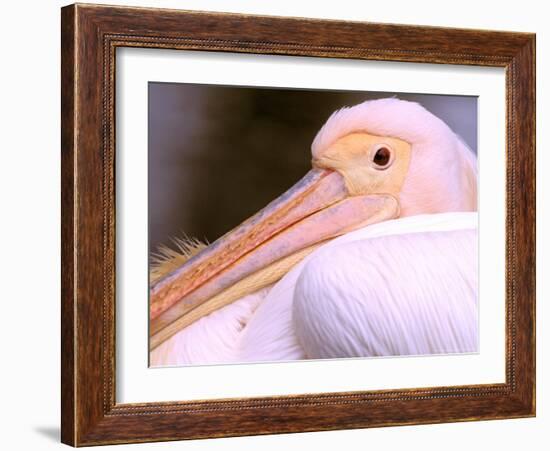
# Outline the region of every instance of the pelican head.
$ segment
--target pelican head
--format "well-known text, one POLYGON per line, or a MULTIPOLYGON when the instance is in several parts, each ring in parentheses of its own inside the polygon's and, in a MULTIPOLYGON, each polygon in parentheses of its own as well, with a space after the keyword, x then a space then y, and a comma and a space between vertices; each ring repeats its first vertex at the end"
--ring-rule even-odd
POLYGON ((332 169, 341 173, 350 192, 358 194, 391 193, 400 201, 400 216, 458 211, 475 211, 477 207, 477 177, 476 158, 460 138, 441 120, 417 103, 389 98, 364 102, 353 107, 340 109, 333 114, 319 131, 312 144, 313 165, 332 169))
MULTIPOLYGON (((364 226, 402 216, 459 211, 475 211, 477 207, 477 174, 475 157, 459 137, 441 120, 416 103, 390 98, 370 101, 334 112, 317 134, 312 145, 312 169, 295 185, 256 214, 151 286, 150 295, 151 335, 167 337, 162 331, 171 328, 188 314, 195 319, 233 300, 274 282, 317 246, 335 237, 364 226)), ((151 347, 163 340, 158 338, 151 347)))

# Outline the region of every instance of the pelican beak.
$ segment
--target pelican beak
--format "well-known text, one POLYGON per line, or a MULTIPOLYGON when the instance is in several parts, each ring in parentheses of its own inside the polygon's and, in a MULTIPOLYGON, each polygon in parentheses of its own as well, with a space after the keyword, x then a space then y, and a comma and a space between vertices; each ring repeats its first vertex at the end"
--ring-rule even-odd
POLYGON ((293 265, 320 243, 366 225, 397 217, 399 213, 399 205, 395 197, 385 194, 350 196, 343 177, 336 171, 315 168, 311 170, 295 185, 252 217, 223 236, 171 273, 150 286, 150 320, 151 348, 155 347, 175 332, 174 324, 179 322, 181 328, 181 318, 190 314, 194 321, 210 311, 206 310, 201 315, 191 314, 200 310, 201 306, 243 280, 285 259, 292 258, 293 265), (162 331, 171 328, 169 334, 162 331))

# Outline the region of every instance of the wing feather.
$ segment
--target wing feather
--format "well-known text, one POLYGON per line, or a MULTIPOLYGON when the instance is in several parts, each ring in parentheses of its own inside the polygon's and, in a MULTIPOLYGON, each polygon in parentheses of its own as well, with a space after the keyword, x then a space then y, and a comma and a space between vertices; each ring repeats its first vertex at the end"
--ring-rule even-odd
POLYGON ((478 348, 477 267, 477 231, 463 230, 399 234, 346 243, 318 254, 307 263, 297 280, 293 306, 293 321, 298 340, 308 358, 326 358, 461 353, 476 352, 478 348))

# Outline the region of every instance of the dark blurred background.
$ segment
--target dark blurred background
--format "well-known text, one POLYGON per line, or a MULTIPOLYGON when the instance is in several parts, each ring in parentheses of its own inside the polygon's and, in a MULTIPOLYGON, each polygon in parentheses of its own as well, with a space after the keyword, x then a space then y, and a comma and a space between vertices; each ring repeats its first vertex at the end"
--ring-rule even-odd
POLYGON ((418 102, 443 120, 477 153, 477 97, 455 96, 375 92, 331 91, 236 87, 190 84, 149 82, 149 163, 148 170, 149 248, 153 253, 160 244, 171 245, 170 238, 188 236, 211 242, 253 214, 296 182, 310 169, 310 145, 316 133, 332 112, 344 106, 351 106, 370 99, 396 96, 401 99, 418 102))

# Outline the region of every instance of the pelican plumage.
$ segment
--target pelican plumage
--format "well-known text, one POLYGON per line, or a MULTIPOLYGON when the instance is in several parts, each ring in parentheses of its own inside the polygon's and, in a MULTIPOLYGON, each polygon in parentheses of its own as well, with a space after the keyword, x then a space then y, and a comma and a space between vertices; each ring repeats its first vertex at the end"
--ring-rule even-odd
POLYGON ((393 98, 370 101, 334 112, 320 130, 312 143, 313 169, 304 179, 252 218, 191 258, 184 258, 159 277, 151 289, 152 348, 149 360, 153 366, 353 357, 460 353, 477 351, 477 172, 475 155, 445 123, 418 104, 393 98))

